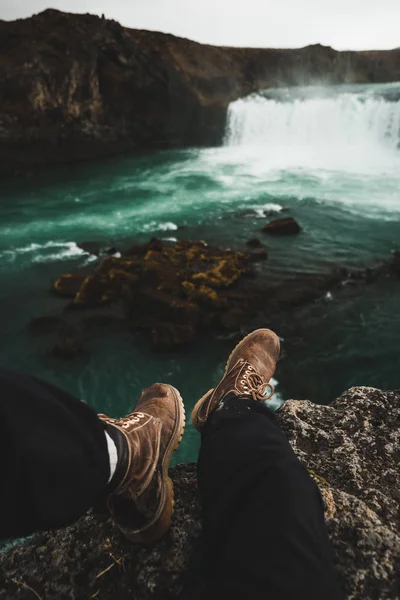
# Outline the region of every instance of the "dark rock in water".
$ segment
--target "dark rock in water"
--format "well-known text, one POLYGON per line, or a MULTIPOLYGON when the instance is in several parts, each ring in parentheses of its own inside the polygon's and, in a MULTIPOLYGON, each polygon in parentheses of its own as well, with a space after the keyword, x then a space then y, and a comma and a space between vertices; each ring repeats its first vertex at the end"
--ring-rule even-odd
MULTIPOLYGON (((329 406, 317 406, 308 401, 287 401, 278 414, 278 419, 296 454, 305 465, 320 489, 324 505, 326 523, 332 544, 336 566, 346 597, 355 600, 399 599, 400 579, 400 524, 399 519, 400 485, 399 455, 400 451, 400 393, 360 387, 351 389, 329 406)), ((199 600, 203 591, 204 573, 198 566, 201 560, 201 511, 197 493, 196 466, 192 464, 178 466, 170 471, 175 487, 175 511, 170 532, 153 547, 137 547, 128 543, 109 520, 96 518, 91 514, 82 518, 73 526, 54 532, 38 534, 19 545, 0 554, 0 599, 31 600, 35 594, 42 598, 85 598, 136 600, 162 600, 178 596, 183 591, 183 597, 199 600)))
POLYGON ((102 249, 102 244, 99 242, 79 242, 81 243, 77 243, 77 246, 85 252, 86 252, 93 255, 99 256, 102 249))
POLYGON ((256 262, 265 260, 268 258, 268 254, 266 249, 259 248, 249 253, 249 260, 253 262, 256 262))
POLYGON ((128 327, 148 334, 155 349, 165 350, 184 347, 195 341, 200 332, 208 331, 215 337, 231 335, 237 339, 252 329, 268 325, 281 332, 295 322, 295 311, 303 311, 325 296, 327 292, 341 293, 345 284, 352 284, 352 288, 365 290, 365 286, 393 277, 397 278, 393 261, 369 267, 355 268, 337 268, 319 273, 296 273, 293 277, 281 276, 275 271, 273 277, 265 277, 266 270, 254 263, 267 260, 267 251, 263 247, 247 252, 212 248, 201 242, 182 241, 167 243, 155 238, 145 244, 136 244, 120 256, 102 257, 90 273, 65 275, 58 279, 55 285, 56 292, 72 300, 60 316, 60 331, 78 331, 87 325, 87 315, 98 315, 119 327, 128 327))
POLYGON ((400 81, 400 50, 377 52, 338 52, 329 47, 317 45, 291 50, 286 49, 234 48, 203 45, 167 34, 129 29, 109 20, 86 14, 69 14, 49 9, 28 19, 0 22, 1 55, 0 76, 2 95, 1 114, 0 169, 7 171, 123 153, 129 151, 140 152, 161 148, 219 145, 223 139, 228 103, 258 90, 280 86, 308 85, 318 81, 326 84, 400 81))
POLYGON ((202 327, 221 324, 221 318, 229 301, 232 308, 237 304, 229 292, 237 286, 242 278, 252 273, 252 262, 266 258, 265 251, 261 250, 258 254, 222 250, 208 247, 203 242, 177 242, 172 244, 153 239, 147 244, 135 245, 120 257, 103 258, 90 275, 80 279, 67 275, 56 280, 55 289, 69 296, 74 292, 71 308, 84 309, 111 306, 117 303, 123 306, 127 322, 133 329, 148 331, 151 335, 154 347, 165 349, 186 345, 193 340, 202 327))
POLYGON ((289 209, 285 208, 280 208, 280 207, 276 209, 268 209, 263 211, 263 214, 268 217, 270 217, 276 215, 277 213, 288 212, 289 209))
POLYGON ((112 255, 118 252, 117 247, 113 246, 109 247, 105 247, 101 242, 81 242, 76 245, 85 252, 97 256, 112 255))
POLYGON ((85 275, 76 273, 74 274, 66 274, 57 279, 53 286, 53 290, 57 295, 68 298, 74 298, 78 292, 81 288, 82 284, 85 279, 85 275))
POLYGON ((259 238, 252 238, 246 242, 246 245, 251 248, 263 248, 264 246, 259 238))
POLYGON ((75 358, 84 352, 84 350, 80 342, 72 335, 67 335, 60 338, 56 343, 51 352, 51 355, 54 357, 63 359, 70 360, 75 358))
MULTIPOLYGON (((102 276, 99 268, 93 273, 95 274, 85 278, 80 288, 75 295, 72 307, 78 307, 83 308, 100 306, 109 303, 112 299, 114 295, 106 277, 102 276)), ((128 275, 125 274, 115 273, 115 286, 117 287, 121 282, 121 278, 127 279, 128 275)), ((134 278, 135 283, 138 278, 134 278)))
POLYGON ((301 228, 297 222, 294 218, 290 217, 290 218, 277 219, 267 224, 263 227, 262 232, 273 235, 292 235, 297 234, 301 232, 301 228))

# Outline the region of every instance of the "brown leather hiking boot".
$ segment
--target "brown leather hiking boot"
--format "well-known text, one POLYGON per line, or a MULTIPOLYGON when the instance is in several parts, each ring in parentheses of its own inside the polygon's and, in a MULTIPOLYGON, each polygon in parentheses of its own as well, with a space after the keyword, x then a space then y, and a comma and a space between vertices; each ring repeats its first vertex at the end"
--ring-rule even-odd
POLYGON ((200 431, 208 417, 217 407, 220 401, 229 394, 233 394, 237 396, 248 396, 260 401, 268 400, 274 393, 273 387, 269 382, 274 373, 280 350, 280 344, 278 336, 269 329, 258 329, 245 337, 234 349, 228 359, 224 375, 217 387, 208 391, 196 404, 192 412, 192 424, 200 431))
POLYGON ((106 424, 106 430, 116 442, 118 453, 118 463, 116 472, 112 480, 113 489, 108 499, 108 507, 115 522, 129 540, 138 543, 151 543, 156 541, 169 529, 173 512, 174 498, 172 482, 168 475, 168 469, 173 452, 181 442, 185 425, 185 412, 181 396, 175 388, 166 384, 154 384, 142 393, 133 412, 120 419, 113 419, 103 415, 98 415, 106 424))

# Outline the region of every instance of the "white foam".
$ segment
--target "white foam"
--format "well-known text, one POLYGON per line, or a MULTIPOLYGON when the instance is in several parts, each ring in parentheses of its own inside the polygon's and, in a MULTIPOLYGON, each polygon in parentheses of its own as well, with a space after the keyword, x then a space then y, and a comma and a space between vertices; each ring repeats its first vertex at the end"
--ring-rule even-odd
POLYGON ((88 255, 84 262, 83 262, 82 266, 84 267, 88 265, 93 262, 98 260, 98 257, 95 255, 88 255))
POLYGON ((155 221, 151 221, 143 226, 143 231, 175 231, 179 228, 178 227, 175 223, 171 222, 167 222, 161 223, 155 221))
POLYGON ((68 242, 63 244, 55 244, 54 247, 60 247, 59 252, 48 254, 39 254, 32 259, 32 262, 37 263, 52 262, 69 259, 72 257, 86 255, 90 254, 80 248, 73 242, 68 242))
POLYGON ((43 244, 33 243, 22 247, 6 250, 0 253, 0 257, 4 258, 10 262, 12 262, 18 257, 16 256, 33 254, 32 261, 34 263, 50 262, 68 259, 75 256, 85 256, 89 254, 77 246, 75 242, 62 242, 50 241, 43 244))
POLYGON ((260 218, 265 218, 265 212, 274 212, 278 213, 282 211, 283 209, 284 208, 280 205, 275 203, 268 203, 264 205, 260 207, 261 206, 255 206, 251 207, 260 218))
POLYGON ((32 243, 26 246, 5 251, 1 254, 23 254, 49 249, 47 248, 64 247, 66 244, 62 242, 56 242, 50 241, 44 244, 32 243))

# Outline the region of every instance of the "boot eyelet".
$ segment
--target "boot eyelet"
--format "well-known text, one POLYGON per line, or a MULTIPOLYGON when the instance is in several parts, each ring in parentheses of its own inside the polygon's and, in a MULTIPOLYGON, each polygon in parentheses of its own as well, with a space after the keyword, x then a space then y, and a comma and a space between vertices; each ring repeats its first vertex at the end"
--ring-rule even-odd
POLYGON ((266 400, 270 398, 271 398, 274 393, 274 388, 271 384, 267 383, 264 389, 264 393, 263 394, 266 400))

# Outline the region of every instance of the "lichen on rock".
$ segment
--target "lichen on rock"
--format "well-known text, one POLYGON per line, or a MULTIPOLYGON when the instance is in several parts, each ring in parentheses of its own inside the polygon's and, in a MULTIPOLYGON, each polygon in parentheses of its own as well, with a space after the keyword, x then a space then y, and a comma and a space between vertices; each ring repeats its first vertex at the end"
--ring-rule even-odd
MULTIPOLYGON (((249 253, 212 248, 201 242, 189 242, 181 241, 169 244, 153 238, 149 243, 133 246, 119 257, 113 256, 102 258, 91 273, 84 276, 77 274, 66 274, 57 279, 54 285, 54 292, 64 297, 72 297, 71 308, 89 309, 118 303, 123 306, 128 323, 132 328, 150 332, 154 346, 159 349, 168 349, 186 345, 195 339, 197 330, 208 325, 211 313, 213 326, 222 326, 223 312, 227 305, 227 291, 234 287, 242 277, 251 274, 254 257, 249 253)), ((238 303, 233 299, 231 303, 233 307, 238 303)))

